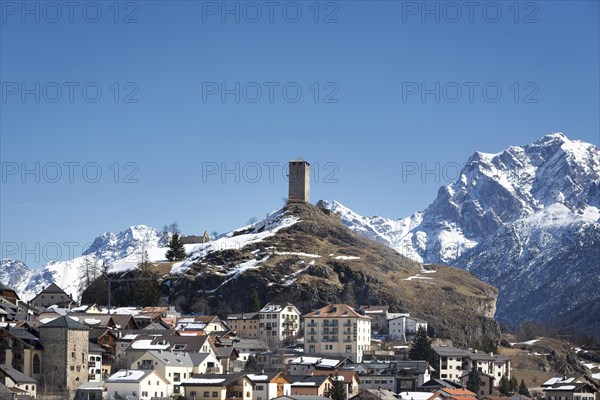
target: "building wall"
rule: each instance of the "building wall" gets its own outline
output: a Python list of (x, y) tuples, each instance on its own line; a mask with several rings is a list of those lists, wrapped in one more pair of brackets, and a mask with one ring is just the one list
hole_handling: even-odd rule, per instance
[(305, 321), (305, 352), (308, 356), (312, 353), (321, 354), (329, 354), (348, 357), (358, 363), (362, 362), (363, 351), (370, 349), (371, 331), (371, 320), (362, 318), (350, 317), (329, 317), (327, 318), (307, 318)]
[(259, 312), (259, 336), (268, 343), (276, 343), (284, 339), (296, 336), (298, 334), (300, 325), (300, 313), (293, 307), (287, 306), (278, 312)]
[(207, 399), (207, 397), (204, 397), (205, 393), (209, 394), (208, 400), (226, 400), (226, 390), (225, 388), (210, 386), (184, 386), (182, 391), (185, 396), (187, 400), (194, 400), (192, 399), (201, 400)]
[(42, 361), (42, 372), (43, 378), (46, 384), (56, 388), (70, 391), (74, 390), (82, 384), (88, 381), (88, 350), (89, 332), (86, 330), (69, 330), (65, 328), (42, 328), (40, 331), (40, 337), (44, 350)]
[(228, 319), (227, 323), (230, 330), (236, 331), (237, 335), (242, 338), (257, 338), (259, 335), (259, 322), (258, 318), (250, 319), (243, 319)]
[(310, 167), (308, 163), (298, 162), (289, 162), (289, 200), (308, 202), (310, 201)]
[(46, 293), (42, 292), (31, 301), (31, 306), (42, 307), (48, 307), (54, 305), (61, 303), (70, 302), (73, 300), (69, 296), (63, 293), (59, 294), (60, 293)]

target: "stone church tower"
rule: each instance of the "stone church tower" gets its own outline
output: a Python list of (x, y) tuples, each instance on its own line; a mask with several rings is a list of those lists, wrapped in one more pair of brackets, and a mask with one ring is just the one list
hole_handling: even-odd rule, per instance
[(73, 391), (88, 380), (88, 360), (89, 328), (82, 324), (66, 316), (62, 316), (39, 327), (40, 341), (44, 348), (42, 363), (42, 374), (44, 383), (47, 387), (69, 392)]
[(289, 190), (288, 201), (293, 202), (303, 202), (308, 203), (310, 200), (310, 164), (299, 157), (289, 162), (289, 172), (288, 176), (289, 180)]

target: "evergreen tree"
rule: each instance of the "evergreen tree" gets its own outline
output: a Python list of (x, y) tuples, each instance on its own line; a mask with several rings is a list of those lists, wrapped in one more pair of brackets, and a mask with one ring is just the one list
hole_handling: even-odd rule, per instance
[(481, 377), (479, 371), (475, 368), (471, 368), (471, 370), (468, 375), (467, 385), (466, 388), (472, 392), (478, 395), (480, 390), (481, 382)]
[(185, 259), (186, 255), (185, 249), (183, 243), (181, 242), (179, 233), (174, 232), (169, 242), (168, 249), (165, 255), (169, 261), (174, 261), (181, 260)]
[(251, 304), (250, 302), (251, 310), (252, 312), (256, 312), (260, 311), (261, 307), (261, 302), (256, 287), (254, 287), (252, 292), (251, 299)]
[(259, 372), (259, 366), (256, 358), (254, 355), (250, 355), (252, 356), (249, 356), (246, 362), (244, 367), (244, 371), (249, 372)]
[(346, 384), (341, 376), (335, 374), (333, 377), (333, 384), (330, 390), (330, 395), (329, 397), (333, 400), (347, 400), (347, 395)]
[(515, 376), (512, 376), (509, 381), (510, 394), (512, 394), (516, 392), (519, 386), (519, 382), (517, 380)]
[(528, 389), (523, 379), (522, 379), (520, 384), (518, 388), (518, 393), (521, 395), (525, 396), (530, 397), (530, 394)]
[(506, 375), (503, 375), (500, 380), (499, 383), (499, 391), (501, 395), (508, 396), (510, 393), (510, 383)]
[(435, 367), (437, 360), (437, 355), (434, 351), (431, 345), (431, 339), (427, 336), (427, 332), (424, 328), (420, 327), (417, 332), (412, 342), (411, 348), (408, 355), (410, 360), (423, 360), (428, 361), (431, 366)]

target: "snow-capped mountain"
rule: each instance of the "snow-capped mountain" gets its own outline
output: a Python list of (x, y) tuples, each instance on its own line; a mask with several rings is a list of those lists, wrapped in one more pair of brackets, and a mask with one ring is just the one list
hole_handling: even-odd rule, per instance
[(450, 263), (504, 225), (529, 216), (553, 204), (563, 204), (574, 214), (596, 222), (600, 216), (600, 151), (596, 146), (580, 141), (570, 141), (562, 132), (545, 136), (533, 144), (521, 147), (515, 146), (497, 154), (475, 153), (466, 163), (455, 182), (439, 189), (436, 199), (424, 210), (402, 219), (391, 219), (378, 216), (363, 217), (337, 202), (325, 202), (326, 207), (339, 213), (344, 223), (354, 230), (374, 240), (384, 243), (416, 261), (428, 263)]
[(65, 261), (52, 261), (38, 269), (31, 269), (19, 260), (1, 259), (0, 282), (14, 288), (24, 302), (31, 299), (46, 286), (54, 282), (66, 292), (77, 299), (80, 293), (81, 268), (87, 263), (95, 264), (99, 266), (103, 264), (107, 266), (109, 272), (119, 272), (134, 268), (142, 261), (142, 255), (145, 251), (150, 262), (164, 260), (166, 240), (162, 232), (150, 227), (140, 225), (130, 227), (118, 233), (105, 233), (96, 238), (81, 256)]
[[(326, 207), (338, 213), (345, 225), (365, 236), (383, 243), (418, 262), (451, 264), (468, 269), (485, 281), (501, 288), (497, 314), (504, 323), (518, 311), (521, 319), (543, 320), (548, 318), (552, 302), (535, 296), (544, 293), (536, 290), (543, 287), (563, 288), (567, 291), (576, 284), (600, 286), (598, 268), (598, 248), (600, 244), (597, 234), (600, 227), (600, 149), (592, 144), (568, 139), (563, 133), (552, 133), (530, 145), (511, 147), (497, 154), (476, 152), (463, 167), (457, 180), (439, 190), (436, 199), (425, 209), (403, 219), (390, 219), (378, 216), (364, 217), (337, 202), (325, 202)], [(575, 306), (579, 296), (571, 296), (571, 300), (560, 309), (566, 310)], [(563, 286), (550, 283), (556, 280), (563, 282)], [(530, 303), (537, 300), (540, 308)], [(541, 305), (542, 300), (547, 302), (547, 308)], [(521, 279), (522, 284), (516, 284), (516, 279)], [(528, 300), (531, 307), (524, 307)], [(597, 291), (594, 300), (599, 301)]]

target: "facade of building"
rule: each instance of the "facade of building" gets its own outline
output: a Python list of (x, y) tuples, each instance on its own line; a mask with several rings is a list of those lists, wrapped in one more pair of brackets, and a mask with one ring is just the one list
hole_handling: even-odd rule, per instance
[(351, 307), (344, 304), (332, 304), (304, 315), (304, 325), (305, 341), (304, 346), (305, 354), (329, 354), (347, 357), (358, 363), (362, 361), (363, 351), (370, 349), (371, 339), (371, 318), (360, 314)]
[(426, 321), (412, 317), (408, 314), (404, 314), (391, 319), (387, 323), (389, 336), (391, 340), (396, 340), (404, 342), (410, 341), (410, 338), (415, 335), (419, 328), (427, 329), (428, 325)]
[(189, 400), (198, 400), (202, 399), (215, 400), (253, 400), (253, 383), (245, 374), (228, 374), (224, 375), (220, 374), (207, 374), (205, 375), (194, 375), (183, 382), (181, 386), (184, 390), (184, 396)]
[(20, 372), (9, 366), (4, 364), (0, 364), (0, 383), (4, 384), (7, 388), (15, 388), (19, 389), (23, 391), (28, 395), (35, 398), (37, 393), (37, 387), (39, 383), (38, 381)]
[(472, 368), (476, 368), (480, 372), (491, 375), (494, 379), (494, 387), (498, 387), (501, 376), (505, 376), (510, 380), (510, 358), (496, 354), (488, 354), (480, 352), (473, 352), (468, 350), (464, 350), (448, 346), (433, 347), (439, 358), (438, 367), (439, 375), (441, 379), (447, 379), (451, 381), (460, 383), (463, 376), (469, 373)]
[(229, 329), (235, 332), (239, 337), (244, 338), (259, 338), (259, 318), (258, 313), (243, 313), (241, 314), (232, 314), (227, 317), (227, 325)]
[(45, 384), (50, 387), (70, 392), (75, 390), (83, 383), (88, 381), (89, 328), (66, 316), (62, 316), (39, 327), (40, 340), (44, 348), (42, 363), (42, 373)]
[(253, 396), (253, 400), (271, 400), (278, 397), (291, 394), (291, 380), (286, 377), (283, 373), (279, 372), (270, 373), (250, 374), (247, 375), (254, 385)]
[(300, 329), (300, 311), (294, 305), (289, 303), (281, 304), (271, 304), (269, 303), (260, 310), (258, 314), (259, 320), (259, 334), (261, 339), (268, 343), (278, 343), (279, 341), (297, 336)]
[(108, 399), (113, 399), (118, 398), (127, 399), (129, 395), (141, 400), (149, 400), (153, 398), (167, 398), (172, 393), (169, 393), (169, 381), (154, 370), (120, 370), (105, 380), (105, 384), (107, 391)]
[(289, 173), (288, 177), (289, 183), (289, 192), (288, 199), (289, 201), (310, 202), (310, 164), (302, 159), (300, 157), (289, 162)]
[(75, 303), (73, 299), (65, 292), (58, 286), (54, 283), (52, 283), (30, 301), (30, 305), (37, 307), (42, 307), (46, 308), (52, 305), (65, 306)]

